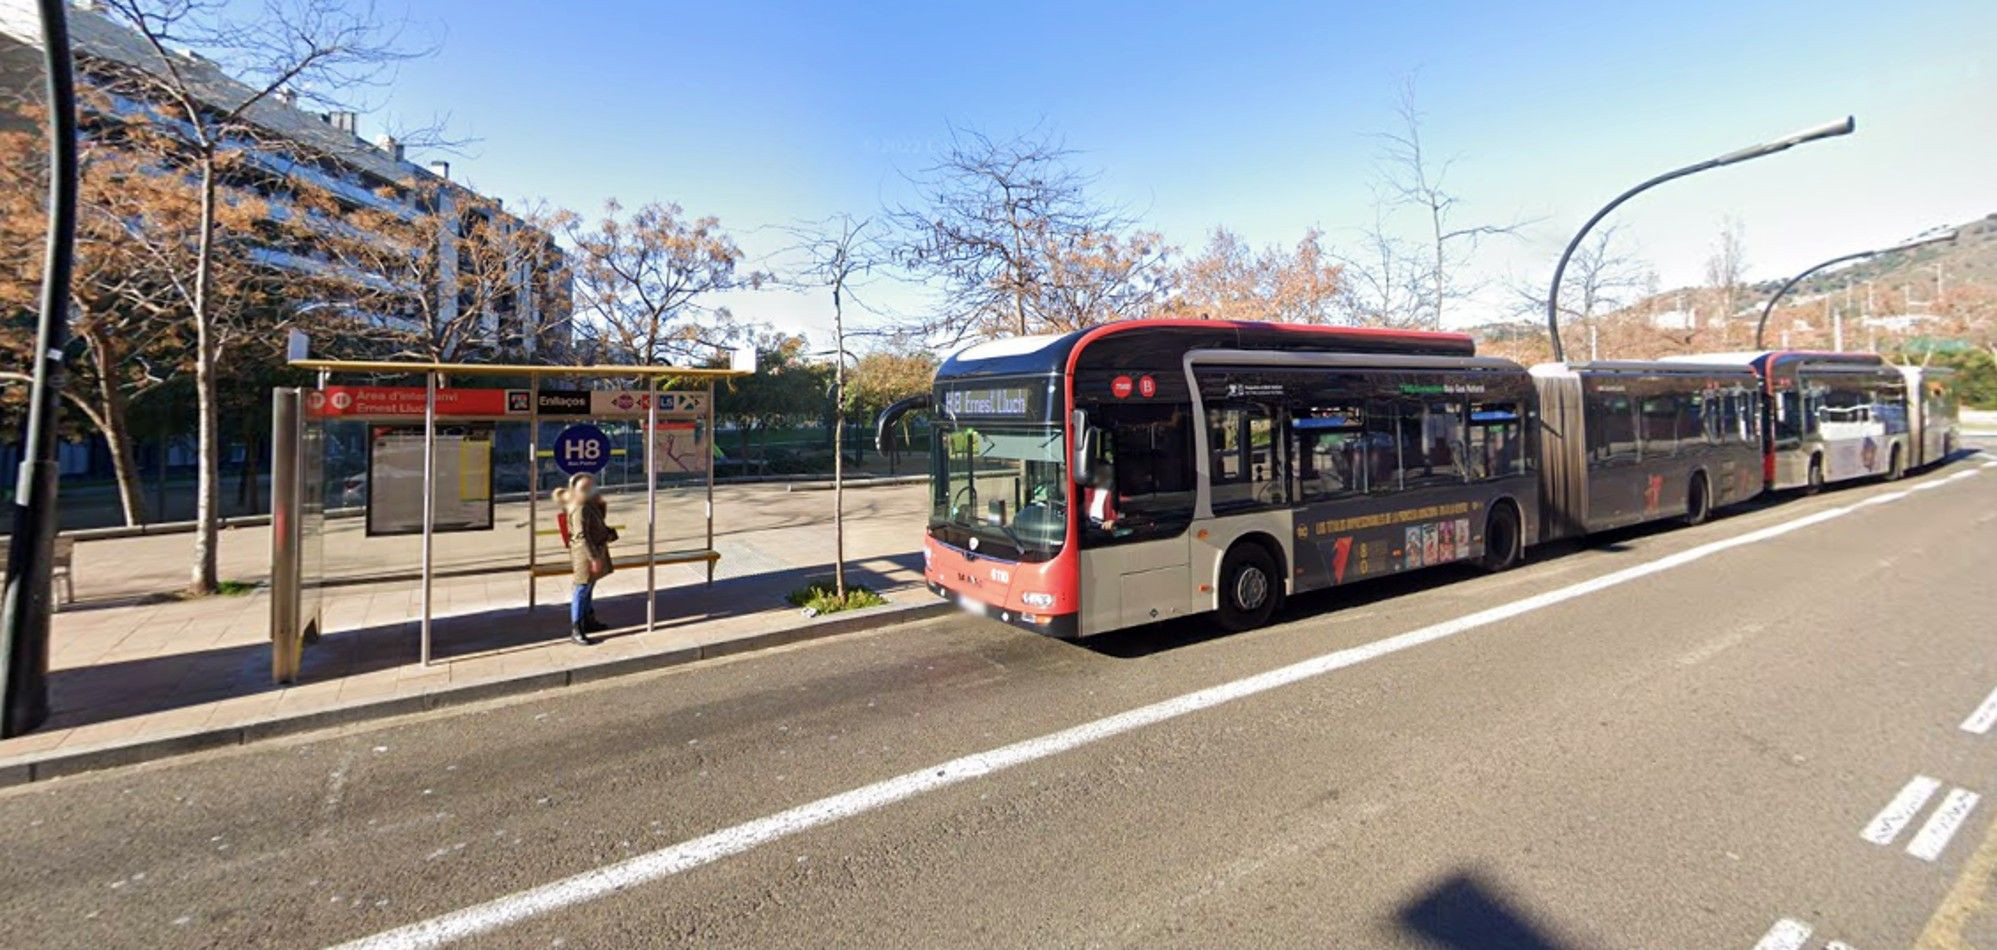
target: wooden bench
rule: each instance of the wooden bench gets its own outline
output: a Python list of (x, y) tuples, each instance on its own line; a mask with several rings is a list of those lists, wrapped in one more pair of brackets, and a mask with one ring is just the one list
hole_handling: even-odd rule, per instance
[[(659, 551), (655, 557), (649, 558), (643, 553), (612, 557), (612, 566), (617, 570), (645, 566), (649, 563), (662, 565), (692, 563), (705, 563), (709, 565), (711, 582), (712, 565), (720, 559), (719, 552), (707, 549), (689, 549), (691, 550)], [(567, 557), (565, 548), (561, 560), (538, 564), (533, 571), (535, 577), (559, 576), (572, 574), (573, 568)]]

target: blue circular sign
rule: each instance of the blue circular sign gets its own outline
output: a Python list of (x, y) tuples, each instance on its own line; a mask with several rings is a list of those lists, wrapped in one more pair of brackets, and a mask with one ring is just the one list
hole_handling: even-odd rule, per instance
[(582, 473), (597, 474), (607, 467), (611, 454), (611, 440), (600, 428), (589, 424), (575, 424), (567, 427), (557, 436), (553, 448), (555, 464), (560, 471), (571, 476)]

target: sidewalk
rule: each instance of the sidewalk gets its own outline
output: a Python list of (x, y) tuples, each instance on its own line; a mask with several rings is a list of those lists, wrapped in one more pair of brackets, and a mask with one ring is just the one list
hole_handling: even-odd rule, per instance
[[(897, 484), (847, 492), (848, 579), (887, 596), (891, 606), (812, 620), (783, 601), (784, 594), (828, 572), (833, 547), (828, 492), (786, 492), (782, 486), (741, 486), (716, 494), (716, 548), (722, 555), (711, 589), (701, 565), (661, 566), (656, 630), (644, 633), (644, 569), (616, 572), (599, 584), (598, 611), (614, 629), (594, 648), (567, 643), (567, 577), (542, 578), (536, 589), (541, 607), (530, 613), (522, 570), (443, 577), (433, 586), (433, 663), (418, 665), (419, 593), (413, 581), (367, 579), (402, 569), (401, 548), (415, 539), (358, 539), (359, 521), (328, 528), (324, 612), (328, 635), (307, 649), (300, 681), (283, 687), (271, 682), (267, 591), (181, 602), (156, 595), (185, 583), (189, 535), (146, 536), (79, 543), (75, 556), (78, 601), (54, 617), (50, 685), (52, 718), (39, 732), (0, 742), (0, 785), (366, 718), (575, 682), (893, 622), (943, 607), (922, 586), (919, 541), (928, 503), (926, 486)], [(499, 512), (495, 531), (438, 536), (436, 560), (440, 572), (525, 564), (525, 505)], [(222, 534), (223, 577), (259, 583), (268, 572), (268, 528), (237, 528)], [(660, 550), (697, 544), (703, 528), (681, 503), (662, 519)], [(643, 544), (642, 507), (613, 507), (611, 522), (625, 524), (619, 550), (631, 552)], [(563, 554), (544, 538), (543, 560)]]

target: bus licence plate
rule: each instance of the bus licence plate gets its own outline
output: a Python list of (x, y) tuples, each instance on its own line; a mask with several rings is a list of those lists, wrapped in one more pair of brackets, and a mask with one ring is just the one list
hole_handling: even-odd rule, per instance
[(982, 616), (986, 613), (988, 607), (984, 603), (965, 594), (958, 594), (957, 601), (960, 607), (970, 613)]

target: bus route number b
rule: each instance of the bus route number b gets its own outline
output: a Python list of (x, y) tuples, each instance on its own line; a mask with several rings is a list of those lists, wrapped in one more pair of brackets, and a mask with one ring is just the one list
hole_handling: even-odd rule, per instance
[(581, 473), (597, 474), (606, 467), (611, 453), (609, 438), (595, 425), (577, 424), (565, 428), (556, 439), (552, 452), (556, 466), (560, 471), (571, 476)]

